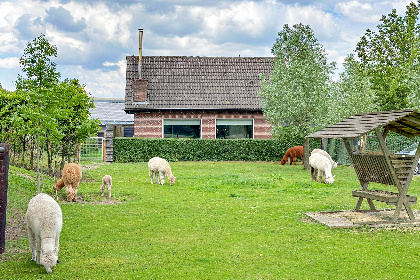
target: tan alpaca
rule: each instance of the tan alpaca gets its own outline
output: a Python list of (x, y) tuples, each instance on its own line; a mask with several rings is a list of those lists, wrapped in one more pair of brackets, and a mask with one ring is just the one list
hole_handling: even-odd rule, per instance
[(61, 190), (65, 186), (66, 190), (67, 201), (76, 201), (77, 197), (77, 192), (80, 180), (81, 180), (82, 176), (82, 172), (80, 166), (74, 163), (69, 163), (64, 166), (64, 167), (62, 171), (62, 178), (60, 179), (54, 184), (53, 189), (56, 190)]
[[(165, 181), (165, 176), (167, 176), (170, 182), (171, 187), (175, 182), (176, 177), (174, 177), (171, 171), (171, 167), (167, 161), (163, 159), (158, 157), (153, 157), (155, 158), (150, 159), (148, 163), (149, 171), (149, 176), (151, 180), (151, 184), (153, 184), (153, 177), (155, 174), (155, 181), (159, 184), (164, 185)], [(160, 184), (159, 181), (159, 176), (160, 178)]]
[(108, 198), (111, 199), (111, 193), (112, 181), (112, 177), (109, 175), (104, 175), (102, 179), (102, 185), (100, 186), (101, 192), (101, 196), (104, 196), (105, 188), (106, 187), (108, 191)]

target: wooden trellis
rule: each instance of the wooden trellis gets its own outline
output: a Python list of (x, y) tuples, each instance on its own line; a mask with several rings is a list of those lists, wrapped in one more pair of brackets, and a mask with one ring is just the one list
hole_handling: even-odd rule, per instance
[[(355, 210), (359, 210), (363, 200), (366, 199), (371, 210), (376, 210), (373, 201), (380, 201), (396, 207), (392, 221), (395, 222), (399, 217), (403, 205), (411, 221), (415, 219), (413, 212), (410, 205), (416, 203), (417, 197), (407, 195), (414, 172), (414, 171), (420, 156), (420, 144), (414, 156), (392, 154), (388, 151), (385, 140), (388, 131), (392, 131), (409, 138), (420, 135), (420, 114), (414, 109), (402, 110), (378, 112), (363, 114), (359, 114), (307, 136), (304, 146), (308, 146), (308, 138), (343, 138), (347, 150), (362, 188), (351, 192), (353, 196), (358, 198)], [(356, 138), (361, 137), (373, 131), (374, 131), (378, 140), (378, 150), (374, 152), (362, 152), (353, 150), (350, 143)], [(396, 187), (397, 192), (391, 192), (383, 190), (369, 190), (368, 186), (370, 182), (380, 183), (386, 185), (392, 185)]]

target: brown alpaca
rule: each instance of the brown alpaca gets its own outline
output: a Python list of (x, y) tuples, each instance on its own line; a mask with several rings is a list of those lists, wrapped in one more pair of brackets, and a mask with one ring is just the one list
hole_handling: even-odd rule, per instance
[(79, 182), (82, 176), (82, 172), (80, 166), (74, 163), (69, 163), (64, 166), (64, 167), (62, 171), (62, 178), (60, 179), (54, 184), (53, 189), (57, 190), (61, 190), (65, 186), (66, 190), (67, 201), (76, 201), (77, 197), (77, 193)]
[(290, 165), (292, 165), (292, 162), (295, 166), (297, 158), (301, 158), (303, 163), (303, 146), (295, 146), (290, 148), (289, 148), (281, 161), (281, 164), (284, 165), (289, 159), (290, 157)]

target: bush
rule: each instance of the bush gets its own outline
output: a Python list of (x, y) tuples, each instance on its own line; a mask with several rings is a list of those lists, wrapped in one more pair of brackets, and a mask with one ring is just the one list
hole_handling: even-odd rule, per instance
[(145, 162), (153, 157), (158, 156), (172, 162), (179, 161), (279, 161), (290, 146), (303, 145), (298, 143), (292, 143), (288, 140), (260, 139), (175, 139), (138, 138), (114, 138), (114, 162)]

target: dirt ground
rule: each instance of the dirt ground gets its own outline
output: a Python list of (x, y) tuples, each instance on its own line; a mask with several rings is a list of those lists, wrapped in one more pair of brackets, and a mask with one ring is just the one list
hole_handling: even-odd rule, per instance
[(382, 210), (367, 210), (363, 211), (347, 210), (341, 211), (319, 212), (315, 213), (311, 212), (305, 214), (312, 219), (325, 225), (331, 228), (348, 228), (365, 226), (370, 227), (414, 227), (420, 231), (420, 210), (413, 211), (415, 216), (415, 220), (410, 220), (405, 210), (401, 210), (400, 216), (395, 223), (391, 221), (394, 213), (394, 209), (384, 209)]

